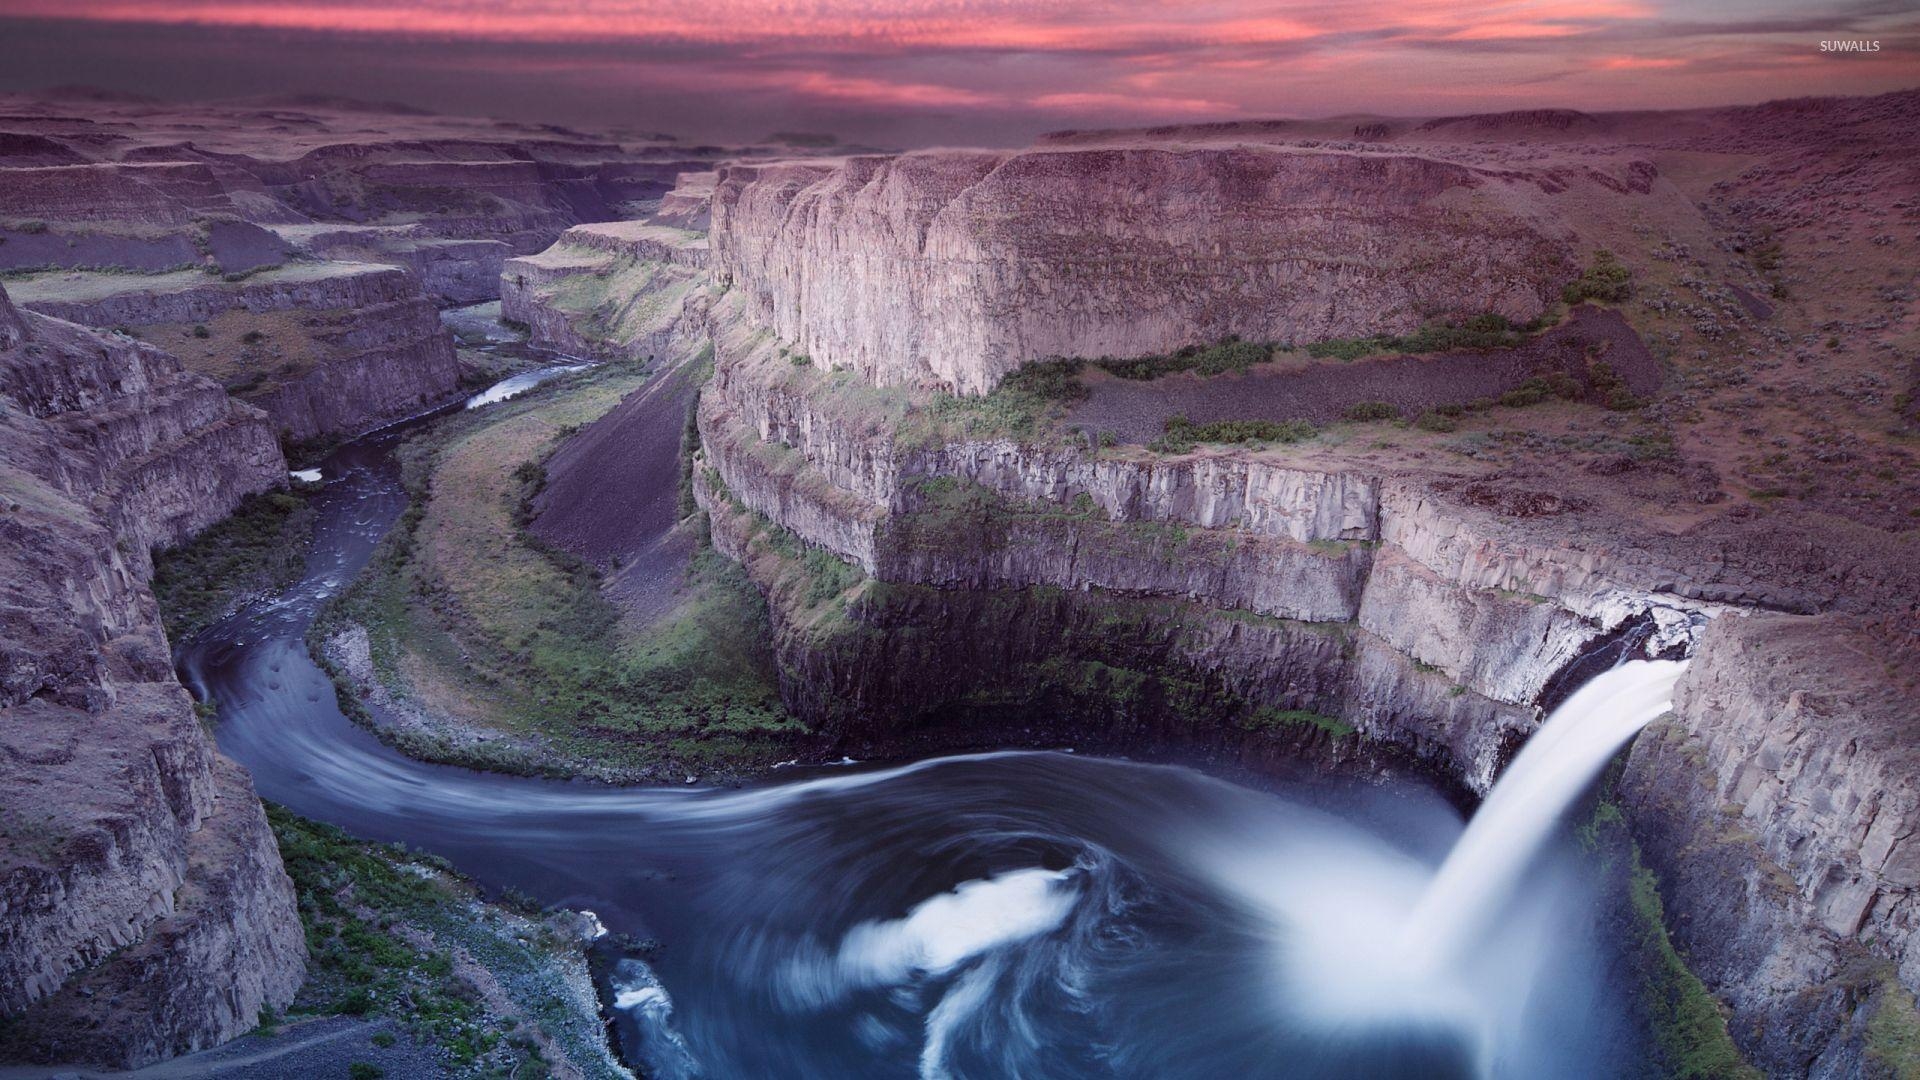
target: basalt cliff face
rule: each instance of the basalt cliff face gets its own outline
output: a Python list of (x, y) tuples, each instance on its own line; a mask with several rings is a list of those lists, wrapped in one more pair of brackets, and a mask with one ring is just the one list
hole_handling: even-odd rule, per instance
[(150, 592), (150, 549), (176, 544), (229, 512), (242, 496), (283, 483), (285, 466), (267, 418), (151, 347), (16, 309), (0, 296), (0, 483), (5, 506), (4, 595), (0, 597), (0, 802), (5, 870), (0, 875), (0, 1013), (7, 1015), (6, 1056), (130, 1067), (224, 1041), (254, 1026), (261, 1008), (285, 1008), (303, 978), (305, 951), (292, 890), (246, 774), (217, 753), (178, 681)]
[(1418, 155), (1245, 145), (1221, 148), (1136, 147), (1003, 153), (943, 151), (827, 162), (731, 165), (722, 168), (711, 203), (713, 246), (719, 279), (744, 293), (752, 318), (825, 366), (851, 368), (878, 385), (935, 386), (966, 394), (982, 393), (1027, 361), (1059, 356), (1135, 356), (1236, 335), (1253, 340), (1307, 341), (1413, 329), (1434, 315), (1494, 313), (1522, 322), (1541, 314), (1575, 267), (1567, 231), (1549, 217), (1548, 203), (1567, 182), (1522, 170), (1482, 168)]

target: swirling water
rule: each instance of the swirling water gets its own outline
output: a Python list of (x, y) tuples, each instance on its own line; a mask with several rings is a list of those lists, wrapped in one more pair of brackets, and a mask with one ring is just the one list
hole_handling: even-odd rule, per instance
[(615, 971), (613, 1008), (628, 1058), (655, 1077), (1567, 1077), (1620, 1075), (1638, 1058), (1596, 920), (1590, 866), (1550, 826), (1631, 731), (1580, 739), (1582, 766), (1550, 769), (1552, 794), (1512, 800), (1491, 840), (1461, 840), (1461, 818), (1439, 794), (1413, 783), (1345, 786), (1302, 779), (1262, 793), (1187, 769), (1053, 753), (1003, 751), (872, 769), (826, 769), (746, 790), (634, 789), (494, 776), (402, 758), (345, 718), (301, 640), (320, 604), (349, 581), (405, 505), (390, 453), (403, 428), (351, 443), (324, 463), (319, 526), (306, 578), (283, 596), (251, 606), (182, 648), (180, 670), (197, 693), (221, 701), (220, 746), (250, 768), (262, 796), (360, 835), (440, 853), (484, 883), (595, 913), (611, 929), (662, 943), (651, 965), (629, 958)]

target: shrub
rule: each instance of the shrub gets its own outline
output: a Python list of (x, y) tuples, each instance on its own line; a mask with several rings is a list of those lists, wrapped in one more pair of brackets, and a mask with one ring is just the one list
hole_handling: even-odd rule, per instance
[(379, 1066), (369, 1062), (355, 1061), (349, 1065), (349, 1080), (378, 1080), (386, 1075), (384, 1070)]
[(1514, 388), (1503, 393), (1498, 400), (1499, 404), (1510, 407), (1524, 407), (1539, 404), (1555, 397), (1570, 399), (1579, 397), (1581, 392), (1580, 384), (1570, 375), (1563, 371), (1557, 371), (1544, 375), (1531, 377)]
[(1451, 432), (1457, 429), (1458, 425), (1455, 420), (1434, 410), (1428, 410), (1420, 415), (1415, 421), (1415, 426), (1422, 430), (1441, 433)]
[(1400, 415), (1398, 407), (1384, 401), (1363, 401), (1349, 406), (1342, 414), (1346, 420), (1359, 422), (1398, 419)]
[(245, 344), (258, 344), (266, 340), (267, 336), (265, 333), (259, 330), (250, 330), (241, 336), (241, 341)]
[(1122, 378), (1143, 381), (1182, 371), (1194, 371), (1205, 376), (1214, 376), (1230, 372), (1241, 373), (1253, 365), (1267, 361), (1271, 356), (1272, 346), (1231, 337), (1211, 346), (1188, 346), (1170, 354), (1124, 359), (1105, 358), (1093, 362), (1096, 367)]
[(205, 324), (196, 324), (192, 330), (193, 337), (200, 339), (206, 339), (210, 337), (210, 330)]
[(1148, 447), (1152, 451), (1167, 453), (1184, 453), (1200, 443), (1238, 444), (1256, 442), (1294, 443), (1311, 438), (1318, 433), (1314, 425), (1306, 421), (1232, 420), (1196, 425), (1183, 416), (1174, 416), (1165, 421), (1165, 434)]
[(1562, 297), (1567, 304), (1576, 304), (1587, 301), (1622, 303), (1631, 295), (1631, 271), (1608, 250), (1600, 249), (1595, 251), (1592, 263), (1582, 275), (1563, 288)]

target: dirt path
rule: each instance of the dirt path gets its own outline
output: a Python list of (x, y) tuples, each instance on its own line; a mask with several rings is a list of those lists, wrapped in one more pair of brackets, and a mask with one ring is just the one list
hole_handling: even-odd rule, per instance
[(1564, 324), (1517, 348), (1497, 350), (1459, 351), (1427, 356), (1377, 356), (1349, 362), (1322, 361), (1291, 369), (1260, 367), (1243, 374), (1207, 378), (1184, 373), (1149, 381), (1128, 380), (1096, 372), (1086, 376), (1091, 395), (1072, 410), (1066, 423), (1093, 432), (1110, 431), (1123, 443), (1148, 443), (1163, 433), (1166, 419), (1179, 414), (1198, 424), (1224, 420), (1307, 420), (1322, 424), (1338, 420), (1350, 404), (1382, 400), (1397, 407), (1409, 419), (1436, 405), (1497, 396), (1532, 376), (1556, 369), (1575, 371), (1587, 349), (1596, 349), (1638, 396), (1652, 393), (1661, 381), (1660, 367), (1639, 337), (1616, 311), (1583, 306)]

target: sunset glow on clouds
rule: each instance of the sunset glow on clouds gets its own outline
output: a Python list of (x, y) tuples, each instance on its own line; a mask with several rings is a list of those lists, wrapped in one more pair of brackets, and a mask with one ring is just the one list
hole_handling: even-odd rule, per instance
[[(889, 134), (903, 125), (1014, 138), (1060, 124), (1368, 112), (1415, 114), (1545, 104), (1585, 107), (1653, 107), (1757, 100), (1784, 94), (1872, 92), (1920, 83), (1920, 15), (1908, 0), (1795, 3), (1788, 0), (1508, 0), (1489, 4), (1458, 0), (1173, 0), (1161, 4), (1108, 0), (433, 0), (0, 0), (0, 56), (0, 78), (19, 86), (54, 67), (30, 57), (69, 49), (76, 70), (62, 82), (145, 78), (179, 94), (266, 91), (277, 78), (301, 90), (367, 91), (435, 104), (465, 78), (483, 105), (489, 92), (583, 108), (595, 102), (662, 126), (728, 125), (728, 116), (775, 116)], [(1819, 40), (1866, 36), (1884, 42), (1873, 58), (1822, 55)]]

